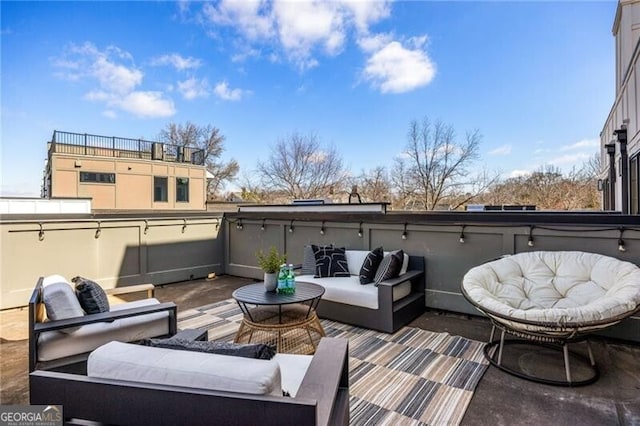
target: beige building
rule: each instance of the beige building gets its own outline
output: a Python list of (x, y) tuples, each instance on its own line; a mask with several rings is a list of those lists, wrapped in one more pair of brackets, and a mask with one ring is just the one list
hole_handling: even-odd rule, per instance
[(48, 145), (48, 157), (44, 173), (43, 198), (92, 198), (92, 210), (206, 210), (207, 171), (204, 165), (204, 151), (191, 148), (136, 139), (80, 134), (55, 131)]
[(618, 4), (612, 30), (615, 40), (615, 76), (616, 92), (615, 99), (601, 133), (601, 183), (600, 187), (603, 191), (603, 205), (605, 210), (613, 210), (631, 214), (640, 214), (640, 100), (638, 96), (640, 89), (640, 0), (620, 0)]

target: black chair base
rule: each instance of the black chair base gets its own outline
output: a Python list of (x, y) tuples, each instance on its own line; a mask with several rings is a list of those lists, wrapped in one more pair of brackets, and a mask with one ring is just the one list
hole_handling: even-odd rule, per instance
[[(576, 387), (588, 385), (597, 381), (601, 375), (598, 366), (591, 359), (566, 348), (567, 342), (562, 345), (558, 345), (544, 344), (531, 341), (521, 340), (503, 340), (501, 346), (501, 340), (494, 340), (484, 345), (484, 355), (490, 364), (503, 371), (514, 376), (534, 382), (548, 385), (570, 387)], [(516, 345), (516, 344), (548, 348), (560, 352), (561, 356), (564, 352), (565, 370), (568, 380), (558, 380), (542, 378), (532, 375), (520, 370), (517, 370), (505, 365), (500, 358), (501, 349), (503, 350), (505, 346)], [(589, 370), (590, 374), (587, 378), (579, 380), (570, 380), (570, 373), (569, 358), (577, 361)]]

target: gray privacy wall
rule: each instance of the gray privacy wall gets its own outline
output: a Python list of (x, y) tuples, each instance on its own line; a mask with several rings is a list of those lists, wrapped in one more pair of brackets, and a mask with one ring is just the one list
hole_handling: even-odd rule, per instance
[(53, 216), (35, 215), (15, 219), (6, 214), (0, 221), (0, 310), (26, 305), (39, 277), (59, 273), (69, 279), (77, 275), (81, 275), (96, 281), (105, 288), (119, 287), (143, 283), (163, 284), (205, 277), (212, 272), (219, 274), (224, 272), (224, 222), (221, 214), (205, 214), (167, 215), (154, 214), (150, 215), (114, 215), (107, 217), (87, 215), (77, 216), (63, 215)]
[[(333, 244), (351, 249), (372, 249), (381, 245), (386, 250), (402, 249), (412, 255), (424, 256), (426, 263), (426, 284), (425, 307), (474, 315), (480, 315), (461, 295), (460, 285), (465, 272), (472, 267), (506, 254), (542, 250), (574, 250), (598, 253), (640, 264), (640, 217), (603, 214), (546, 214), (541, 212), (527, 213), (438, 213), (410, 214), (392, 213), (376, 215), (332, 214), (296, 214), (272, 213), (268, 215), (255, 213), (226, 213), (226, 274), (261, 279), (263, 273), (257, 266), (255, 254), (260, 249), (267, 250), (273, 246), (286, 253), (288, 263), (302, 263), (304, 244)], [(605, 333), (611, 336), (640, 342), (640, 313)], [(623, 229), (624, 252), (619, 251), (620, 229)], [(533, 239), (533, 248), (528, 245), (530, 233)], [(401, 239), (406, 225), (407, 239)], [(461, 231), (464, 235), (464, 243), (460, 243)], [(362, 237), (357, 236), (361, 226)], [(319, 233), (324, 226), (324, 234)]]

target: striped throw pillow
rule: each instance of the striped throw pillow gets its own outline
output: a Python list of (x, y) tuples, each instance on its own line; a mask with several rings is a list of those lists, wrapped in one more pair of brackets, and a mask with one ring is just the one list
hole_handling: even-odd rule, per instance
[(382, 260), (376, 272), (374, 280), (375, 286), (378, 286), (379, 283), (384, 281), (398, 276), (400, 271), (402, 267), (404, 256), (403, 250), (398, 250), (390, 253), (385, 256)]

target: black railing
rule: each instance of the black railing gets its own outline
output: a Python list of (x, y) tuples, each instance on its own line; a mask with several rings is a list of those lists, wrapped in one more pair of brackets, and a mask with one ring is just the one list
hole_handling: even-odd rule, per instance
[(106, 157), (114, 157), (136, 159), (157, 160), (171, 162), (191, 163), (197, 165), (205, 165), (204, 150), (196, 149), (192, 147), (175, 145), (141, 139), (136, 139), (65, 132), (54, 130), (50, 147), (51, 152), (81, 155), (88, 155)]

